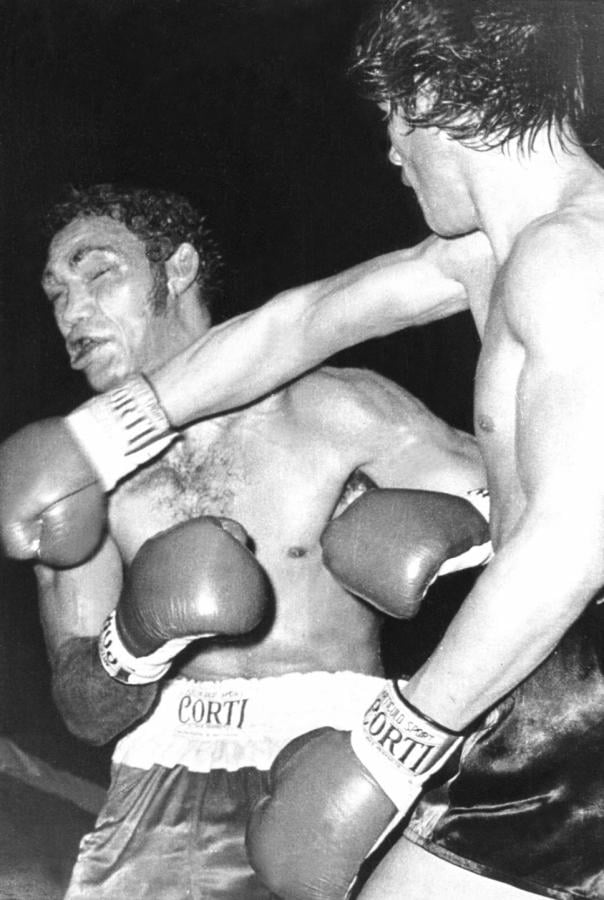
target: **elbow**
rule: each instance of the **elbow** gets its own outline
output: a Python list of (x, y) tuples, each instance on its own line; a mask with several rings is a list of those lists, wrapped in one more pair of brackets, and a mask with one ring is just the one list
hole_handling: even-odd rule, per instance
[(63, 720), (69, 732), (75, 737), (88, 745), (100, 747), (110, 742), (115, 735), (105, 732), (98, 722), (94, 723), (71, 717), (62, 715)]
[(113, 739), (117, 735), (108, 725), (93, 707), (93, 704), (74, 704), (69, 697), (65, 697), (60, 684), (55, 681), (52, 688), (52, 694), (55, 705), (67, 730), (75, 737), (84, 742), (93, 746), (103, 746)]
[(99, 721), (92, 711), (90, 715), (74, 711), (61, 701), (55, 694), (54, 698), (56, 706), (67, 729), (72, 735), (83, 742), (93, 746), (103, 746), (113, 739), (116, 735), (109, 730), (104, 723)]
[(604, 585), (604, 536), (599, 529), (587, 530), (576, 528), (570, 534), (567, 529), (561, 530), (558, 540), (553, 540), (548, 552), (548, 564), (561, 585), (565, 585), (572, 594), (589, 602)]
[(280, 355), (287, 375), (285, 382), (309, 370), (322, 361), (329, 353), (321, 353), (321, 347), (314, 355), (312, 351), (321, 333), (321, 329), (317, 327), (316, 317), (321, 295), (320, 289), (321, 281), (293, 288), (280, 293), (263, 308), (268, 317), (267, 335), (270, 341), (271, 353), (276, 357)]
[(533, 585), (536, 593), (542, 595), (551, 613), (559, 605), (562, 617), (574, 617), (582, 612), (604, 586), (604, 530), (593, 520), (581, 522), (580, 518), (571, 515), (551, 516), (536, 522), (532, 528), (521, 529), (513, 540), (496, 553), (495, 560), (509, 568), (513, 560), (519, 559), (515, 570), (525, 574), (526, 583)]

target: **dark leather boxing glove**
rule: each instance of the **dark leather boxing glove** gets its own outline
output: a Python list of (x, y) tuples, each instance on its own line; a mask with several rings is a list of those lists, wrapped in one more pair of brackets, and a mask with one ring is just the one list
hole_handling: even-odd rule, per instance
[(470, 492), (467, 499), (451, 494), (419, 490), (391, 489), (375, 489), (362, 494), (338, 517), (330, 521), (321, 538), (324, 564), (343, 587), (393, 617), (409, 618), (415, 615), (429, 587), (438, 576), (472, 566), (485, 564), (492, 555), (488, 525), (488, 493), (483, 490)]
[(6, 554), (17, 559), (35, 558), (57, 567), (73, 565), (85, 559), (96, 549), (103, 535), (106, 519), (106, 499), (96, 474), (80, 451), (62, 420), (55, 417), (27, 426), (0, 445), (0, 524), (2, 541)]
[(252, 811), (247, 830), (247, 846), (250, 862), (268, 889), (284, 900), (344, 900), (353, 884), (363, 861), (397, 822), (410, 811), (421, 791), (424, 782), (442, 766), (462, 739), (424, 717), (405, 703), (397, 685), (387, 684), (353, 734), (326, 728), (298, 737), (279, 754), (271, 770), (271, 794), (259, 801)]
[(91, 399), (65, 418), (50, 418), (27, 426), (8, 438), (0, 447), (0, 537), (7, 555), (19, 559), (37, 559), (51, 566), (66, 567), (82, 563), (98, 548), (106, 525), (106, 492), (111, 490), (118, 480), (163, 450), (175, 437), (152, 389), (146, 379), (136, 376), (117, 389)]
[(167, 672), (174, 657), (193, 640), (214, 635), (238, 635), (248, 633), (261, 623), (269, 609), (271, 593), (268, 578), (254, 556), (243, 544), (245, 531), (231, 520), (201, 517), (180, 524), (146, 541), (139, 550), (128, 569), (119, 603), (107, 620), (99, 638), (99, 653), (102, 664), (110, 675), (123, 683), (140, 684), (156, 681)]
[(394, 805), (356, 758), (351, 748), (349, 733), (323, 728), (297, 738), (278, 755), (272, 767), (270, 776), (271, 794), (258, 802), (252, 811), (247, 830), (247, 850), (250, 863), (270, 891), (284, 900), (324, 900), (344, 897), (362, 862), (397, 813)]

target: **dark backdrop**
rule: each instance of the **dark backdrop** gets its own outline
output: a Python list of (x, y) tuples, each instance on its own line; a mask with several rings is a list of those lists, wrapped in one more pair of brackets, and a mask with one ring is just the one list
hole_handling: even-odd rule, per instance
[[(131, 181), (174, 189), (190, 195), (205, 210), (225, 253), (227, 296), (217, 320), (255, 306), (283, 288), (326, 275), (379, 253), (414, 243), (426, 234), (413, 194), (401, 187), (395, 169), (387, 163), (384, 125), (372, 108), (358, 100), (344, 75), (350, 42), (364, 3), (357, 0), (19, 0), (4, 0), (0, 13), (2, 58), (0, 226), (1, 426), (2, 436), (34, 418), (65, 412), (86, 397), (85, 384), (70, 371), (38, 283), (46, 246), (38, 222), (42, 209), (61, 184), (106, 180)], [(333, 362), (373, 367), (410, 389), (450, 423), (470, 430), (472, 378), (478, 344), (470, 318), (465, 314), (435, 325), (367, 344), (341, 355)], [(0, 708), (2, 732), (66, 739), (52, 703), (30, 568), (3, 561), (0, 612)], [(386, 640), (390, 659), (407, 634), (393, 629)], [(441, 620), (431, 609), (424, 614), (429, 628), (439, 630)]]

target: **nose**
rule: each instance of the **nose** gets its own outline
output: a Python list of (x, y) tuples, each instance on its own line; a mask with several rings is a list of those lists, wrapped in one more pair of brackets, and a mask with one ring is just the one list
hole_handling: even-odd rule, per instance
[(60, 299), (55, 304), (55, 316), (58, 323), (64, 330), (69, 330), (72, 326), (93, 314), (94, 301), (84, 286), (75, 285), (71, 285), (64, 289)]

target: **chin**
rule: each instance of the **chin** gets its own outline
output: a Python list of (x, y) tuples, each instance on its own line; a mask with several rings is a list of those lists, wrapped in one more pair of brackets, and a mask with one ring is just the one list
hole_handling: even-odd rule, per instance
[(87, 381), (91, 389), (97, 393), (102, 393), (106, 391), (111, 390), (119, 386), (131, 373), (127, 371), (122, 373), (118, 373), (113, 371), (99, 371), (95, 372), (85, 372)]
[(432, 216), (425, 215), (426, 222), (432, 231), (439, 236), (445, 238), (455, 238), (464, 236), (475, 231), (478, 227), (476, 223), (461, 219), (461, 216), (456, 220), (447, 219), (446, 217)]
[(431, 230), (438, 236), (444, 238), (455, 238), (464, 236), (476, 230), (476, 226), (460, 222), (448, 222), (440, 220), (430, 219), (426, 216), (426, 221)]

